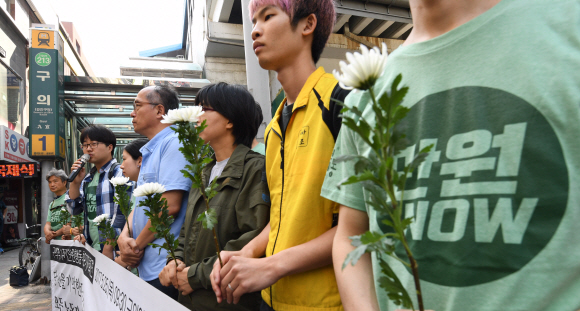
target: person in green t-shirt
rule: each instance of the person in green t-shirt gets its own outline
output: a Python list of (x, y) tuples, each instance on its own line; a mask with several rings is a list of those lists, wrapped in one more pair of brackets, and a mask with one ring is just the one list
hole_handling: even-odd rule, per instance
[[(414, 27), (404, 44), (389, 55), (385, 70), (374, 87), (375, 94), (389, 93), (394, 79), (402, 73), (402, 85), (410, 88), (401, 105), (410, 109), (404, 120), (407, 147), (398, 154), (395, 160), (400, 170), (424, 147), (433, 145), (427, 158), (407, 179), (401, 211), (403, 217), (414, 219), (405, 233), (417, 262), (425, 308), (438, 311), (553, 310), (577, 310), (580, 306), (580, 240), (577, 235), (580, 218), (579, 172), (580, 76), (580, 1), (574, 0), (541, 1), (537, 0), (443, 1), (409, 0)], [(338, 227), (333, 246), (334, 268), (345, 310), (397, 310), (380, 284), (385, 284), (376, 254), (363, 256), (354, 266), (341, 267), (347, 255), (354, 248), (349, 237), (368, 231), (387, 234), (389, 229), (374, 208), (367, 203), (373, 196), (359, 184), (336, 186), (355, 172), (353, 161), (342, 162), (334, 161), (339, 156), (369, 156), (369, 146), (352, 130), (342, 126), (320, 195), (341, 204)], [(362, 117), (374, 126), (374, 114), (368, 92), (355, 92), (346, 99), (345, 104), (362, 110)], [(396, 259), (386, 258), (414, 300), (414, 281), (409, 269)], [(398, 245), (394, 251), (402, 260), (407, 257)]]
[(60, 218), (60, 212), (62, 208), (66, 206), (64, 199), (66, 199), (64, 195), (67, 189), (67, 174), (62, 170), (58, 170), (54, 168), (48, 172), (46, 179), (48, 182), (50, 190), (55, 194), (55, 198), (51, 203), (48, 210), (47, 219), (44, 229), (46, 243), (49, 244), (52, 239), (61, 240), (63, 236), (66, 240), (71, 238), (71, 234), (70, 229), (67, 233), (63, 229), (63, 225)]
[[(262, 155), (265, 155), (265, 144), (261, 142), (259, 142), (255, 137), (252, 143), (251, 150), (258, 153)], [(262, 124), (263, 120), (263, 117), (262, 110), (259, 104), (257, 104), (256, 119), (255, 117), (256, 127), (259, 129)]]

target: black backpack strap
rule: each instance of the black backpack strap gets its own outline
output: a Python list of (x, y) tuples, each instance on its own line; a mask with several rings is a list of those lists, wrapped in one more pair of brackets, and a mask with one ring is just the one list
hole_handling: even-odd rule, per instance
[(113, 176), (114, 178), (115, 171), (118, 166), (120, 166), (120, 164), (116, 162), (115, 164), (114, 162), (109, 170), (108, 175), (108, 179), (110, 180)]

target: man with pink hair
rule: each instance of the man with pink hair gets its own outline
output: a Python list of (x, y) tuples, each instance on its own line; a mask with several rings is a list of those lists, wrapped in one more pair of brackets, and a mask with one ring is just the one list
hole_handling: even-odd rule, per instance
[(266, 178), (270, 192), (271, 207), (269, 225), (239, 252), (222, 252), (223, 267), (215, 263), (211, 277), (212, 285), (219, 301), (238, 302), (242, 294), (262, 290), (262, 310), (323, 310), (334, 311), (343, 310), (333, 270), (331, 252), (339, 205), (319, 195), (341, 122), (339, 115), (341, 107), (333, 99), (343, 101), (348, 93), (339, 87), (335, 78), (316, 66), (336, 20), (333, 0), (252, 0), (249, 5), (250, 16), (254, 25), (252, 33), (254, 51), (262, 68), (275, 71), (286, 96), (265, 132), (266, 154)]

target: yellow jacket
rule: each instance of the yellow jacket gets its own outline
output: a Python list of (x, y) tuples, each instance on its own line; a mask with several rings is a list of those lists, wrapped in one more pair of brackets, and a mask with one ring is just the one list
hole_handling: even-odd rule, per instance
[[(325, 73), (323, 68), (318, 68), (307, 80), (294, 104), (291, 118), (288, 124), (283, 142), (279, 122), (286, 99), (281, 104), (265, 132), (266, 152), (266, 175), (270, 193), (271, 202), (269, 242), (266, 251), (266, 256), (270, 256), (288, 248), (308, 242), (332, 228), (338, 212), (338, 204), (319, 196), (342, 119), (338, 117), (341, 106), (330, 100), (331, 94), (333, 98), (343, 101), (348, 92), (341, 89), (332, 75)], [(332, 265), (322, 268), (285, 277), (270, 287), (262, 290), (262, 298), (277, 311), (290, 310), (343, 310)]]

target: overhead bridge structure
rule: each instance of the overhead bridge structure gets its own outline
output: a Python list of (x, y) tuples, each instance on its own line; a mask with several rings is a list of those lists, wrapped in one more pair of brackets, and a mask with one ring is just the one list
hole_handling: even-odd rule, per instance
[(180, 95), (180, 102), (182, 106), (194, 105), (195, 97), (200, 88), (208, 84), (209, 80), (203, 79), (157, 78), (137, 77), (105, 78), (82, 76), (65, 76), (64, 88), (65, 116), (67, 123), (67, 162), (77, 158), (81, 152), (79, 148), (79, 131), (91, 124), (101, 124), (111, 129), (117, 137), (117, 144), (116, 157), (119, 158), (122, 153), (122, 147), (132, 139), (144, 137), (134, 132), (131, 115), (133, 109), (133, 103), (138, 92), (145, 87), (159, 85), (173, 85)]

